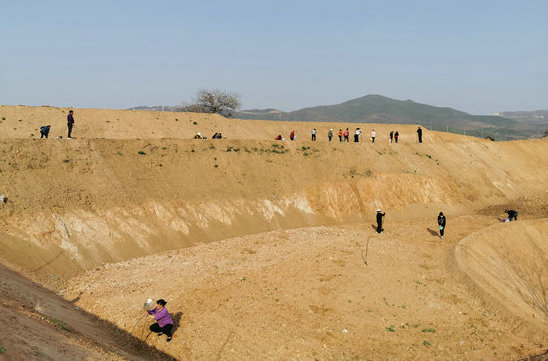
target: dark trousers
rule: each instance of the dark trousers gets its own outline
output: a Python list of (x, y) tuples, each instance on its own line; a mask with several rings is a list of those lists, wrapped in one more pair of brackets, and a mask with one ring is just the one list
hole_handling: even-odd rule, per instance
[(359, 142), (359, 136), (360, 135), (356, 134), (354, 136), (354, 142)]
[(422, 135), (419, 135), (418, 138), (419, 143), (422, 143)]
[(48, 133), (45, 133), (41, 132), (41, 138), (40, 136), (41, 140), (44, 136), (47, 140), (48, 136)]
[(440, 229), (440, 236), (443, 237), (444, 235), (444, 233), (445, 227), (444, 227)]
[(372, 137), (372, 143), (376, 142), (375, 141), (375, 137)]
[(395, 142), (398, 143), (398, 137), (395, 137)]
[(381, 233), (383, 229), (382, 228), (382, 222), (377, 222), (377, 228), (376, 232), (379, 233)]
[(156, 323), (150, 326), (150, 331), (157, 333), (161, 333), (165, 334), (169, 337), (173, 336), (172, 335), (172, 330), (173, 324), (168, 324), (163, 327), (160, 327), (158, 323)]
[(72, 128), (73, 128), (73, 124), (71, 123), (67, 123), (68, 131), (68, 138), (72, 137), (71, 136)]
[(332, 136), (328, 136), (328, 141), (331, 142), (332, 140)]
[(346, 135), (345, 134), (344, 139), (347, 143), (349, 141), (349, 137), (350, 136)]
[(342, 136), (339, 135), (339, 141), (342, 142)]
[(312, 134), (312, 138), (311, 139), (312, 141), (316, 141), (316, 134)]

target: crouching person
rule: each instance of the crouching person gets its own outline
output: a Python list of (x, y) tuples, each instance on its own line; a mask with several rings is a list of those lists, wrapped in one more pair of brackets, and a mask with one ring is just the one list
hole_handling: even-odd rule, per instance
[(149, 327), (152, 332), (158, 333), (158, 336), (160, 336), (165, 333), (167, 337), (167, 342), (170, 342), (172, 338), (172, 334), (173, 322), (165, 306), (167, 302), (161, 299), (156, 302), (157, 306), (155, 309), (147, 311), (157, 322)]

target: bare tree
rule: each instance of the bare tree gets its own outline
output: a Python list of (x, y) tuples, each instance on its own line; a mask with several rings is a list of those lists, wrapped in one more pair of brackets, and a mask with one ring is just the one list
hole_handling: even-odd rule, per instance
[(237, 93), (217, 89), (209, 90), (203, 89), (198, 91), (195, 97), (190, 104), (184, 104), (181, 110), (189, 112), (216, 113), (228, 117), (233, 116), (237, 110), (241, 108), (240, 95)]

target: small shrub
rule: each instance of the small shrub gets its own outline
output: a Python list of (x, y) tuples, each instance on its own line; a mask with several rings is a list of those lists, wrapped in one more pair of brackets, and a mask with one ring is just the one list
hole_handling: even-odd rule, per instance
[(1, 118), (3, 121), (7, 119), (4, 117)]
[(22, 119), (19, 119), (18, 122), (22, 122)]
[(426, 328), (421, 331), (424, 333), (434, 333), (436, 332), (434, 328)]
[(429, 346), (432, 344), (430, 342), (425, 340), (424, 342), (423, 340), (423, 345), (425, 346)]
[(386, 330), (390, 332), (395, 332), (394, 325), (390, 325), (392, 326), (386, 327)]
[(68, 159), (64, 159), (63, 162), (67, 163), (71, 160)]
[(218, 168), (218, 164), (215, 164), (214, 167), (217, 168)]
[(120, 156), (121, 156), (123, 155), (124, 154), (119, 151), (116, 153)]
[(2, 346), (0, 346), (0, 354), (4, 353), (6, 350), (6, 348)]
[(53, 323), (58, 327), (68, 332), (72, 332), (72, 330), (62, 321), (55, 319), (51, 319), (52, 323)]
[(432, 159), (432, 156), (430, 154), (426, 154), (426, 158), (427, 157), (430, 159)]
[(140, 155), (146, 155), (146, 153), (145, 152), (140, 150), (141, 151), (136, 152)]
[(195, 120), (193, 123), (193, 125), (197, 125), (198, 124)]

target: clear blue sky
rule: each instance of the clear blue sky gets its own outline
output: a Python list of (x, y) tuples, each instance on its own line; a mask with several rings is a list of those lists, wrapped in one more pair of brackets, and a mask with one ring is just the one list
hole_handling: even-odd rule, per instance
[(548, 109), (548, 0), (477, 0), (295, 1), (195, 1), (135, 0), (55, 1), (1, 0), (0, 43), (0, 104), (48, 105), (81, 107), (124, 108), (139, 105), (174, 105), (190, 99), (201, 88), (220, 88), (241, 93), (244, 108), (273, 107), (284, 110), (293, 110), (308, 106), (337, 103), (368, 94), (377, 94), (441, 106), (448, 106), (476, 114), (484, 114), (507, 110)]

